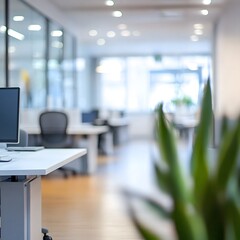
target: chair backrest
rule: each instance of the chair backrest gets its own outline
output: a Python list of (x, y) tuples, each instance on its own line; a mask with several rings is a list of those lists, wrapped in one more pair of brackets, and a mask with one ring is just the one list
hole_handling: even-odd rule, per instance
[(17, 144), (7, 144), (8, 147), (17, 146), (23, 147), (28, 146), (28, 133), (25, 131), (21, 129), (19, 131), (19, 143)]
[(67, 130), (68, 122), (68, 118), (66, 113), (57, 111), (45, 111), (40, 114), (39, 121), (40, 128), (41, 132), (42, 144), (46, 147), (64, 147), (67, 137), (66, 128)]

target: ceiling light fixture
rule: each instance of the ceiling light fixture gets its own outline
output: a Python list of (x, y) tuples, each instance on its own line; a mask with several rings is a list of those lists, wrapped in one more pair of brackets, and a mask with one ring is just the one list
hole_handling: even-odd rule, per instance
[(131, 35), (130, 31), (126, 30), (125, 30), (121, 32), (121, 34), (123, 37), (127, 37)]
[(6, 26), (2, 25), (1, 27), (0, 25), (0, 32), (4, 33), (5, 31), (6, 33), (6, 28), (7, 30)]
[(41, 26), (36, 24), (32, 24), (34, 25), (29, 25), (28, 28), (29, 31), (40, 31), (41, 30)]
[(101, 46), (105, 45), (106, 42), (105, 39), (101, 38), (97, 40), (97, 45)]
[(26, 37), (24, 35), (14, 30), (10, 29), (8, 29), (8, 35), (17, 39), (17, 40), (21, 40), (20, 41), (24, 39)]
[(105, 3), (106, 6), (113, 6), (114, 5), (114, 1), (110, 0), (106, 0)]
[(200, 29), (195, 29), (194, 32), (196, 35), (202, 35), (203, 33), (204, 32)]
[(63, 32), (60, 30), (55, 30), (51, 32), (51, 36), (54, 37), (59, 37), (63, 35)]
[(93, 30), (95, 29), (91, 30), (90, 30), (88, 34), (90, 34), (88, 35), (92, 37), (97, 36), (98, 33), (97, 30)]
[(23, 21), (24, 20), (24, 16), (14, 16), (13, 19), (13, 21), (20, 22), (18, 21)]
[(2, 25), (1, 27), (0, 25), (0, 31), (1, 33), (5, 33), (7, 31), (9, 36), (16, 38), (18, 40), (22, 40), (26, 37), (24, 35), (12, 29), (8, 29), (8, 32), (6, 26)]
[(191, 41), (195, 42), (199, 41), (199, 40), (198, 36), (194, 35), (191, 36)]
[(204, 27), (203, 24), (201, 24), (197, 23), (199, 24), (194, 24), (194, 29), (201, 29), (201, 31)]
[(123, 15), (121, 11), (113, 11), (112, 14), (114, 17), (122, 17), (122, 15)]
[(203, 0), (202, 4), (203, 3), (205, 5), (210, 5), (212, 2), (212, 0)]
[(201, 9), (201, 14), (206, 16), (207, 15), (209, 14), (208, 10), (204, 9), (202, 11)]
[(113, 31), (108, 31), (107, 33), (107, 37), (112, 38), (114, 38), (116, 35), (117, 34)]

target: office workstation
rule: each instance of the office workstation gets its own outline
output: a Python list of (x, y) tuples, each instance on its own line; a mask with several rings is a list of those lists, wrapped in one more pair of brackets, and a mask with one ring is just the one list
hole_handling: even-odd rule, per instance
[(0, 175), (1, 179), (0, 183), (1, 195), (0, 193), (1, 213), (1, 224), (0, 233), (1, 239), (8, 240), (27, 240), (34, 239), (38, 240), (42, 239), (41, 200), (41, 176), (46, 175), (60, 168), (74, 160), (81, 157), (87, 153), (86, 149), (43, 149), (30, 149), (22, 147), (20, 152), (15, 150), (11, 151), (7, 148), (7, 144), (18, 144), (20, 139), (19, 134), (19, 117), (20, 95), (20, 88), (0, 88), (0, 110), (1, 114), (0, 123)]
[[(46, 149), (36, 152), (8, 152), (8, 158), (12, 155), (12, 162), (0, 164), (1, 180), (7, 177), (10, 181), (2, 182), (0, 188), (5, 192), (1, 211), (6, 215), (12, 216), (11, 209), (4, 202), (9, 198), (7, 188), (12, 185), (20, 195), (24, 195), (22, 187), (29, 184), (31, 200), (36, 206), (36, 217), (30, 217), (30, 234), (35, 234), (35, 228), (40, 239), (42, 235), (39, 227), (48, 227), (53, 240), (78, 239), (101, 240), (116, 239), (141, 239), (135, 232), (123, 209), (123, 205), (119, 197), (119, 186), (151, 192), (152, 168), (151, 164), (155, 153), (153, 145), (154, 125), (154, 109), (161, 101), (166, 106), (178, 97), (190, 97), (194, 106), (199, 107), (204, 87), (209, 76), (213, 90), (214, 110), (216, 118), (226, 113), (233, 118), (240, 112), (238, 72), (240, 32), (235, 23), (239, 18), (239, 0), (212, 0), (208, 6), (205, 1), (173, 1), (170, 5), (165, 1), (147, 1), (115, 2), (115, 6), (107, 6), (104, 1), (95, 2), (52, 0), (2, 0), (0, 6), (0, 87), (20, 87), (20, 119), (19, 128), (27, 132), (30, 145), (41, 145), (41, 131), (39, 123), (39, 114), (44, 111), (58, 111), (67, 113), (69, 120), (66, 132), (74, 144), (69, 149), (59, 149), (61, 154), (53, 149)], [(183, 156), (189, 152), (183, 148), (187, 140), (181, 137), (182, 132), (195, 132), (199, 119), (192, 116), (175, 114), (171, 121), (181, 142), (180, 151)], [(103, 113), (99, 120), (107, 120), (107, 124), (95, 123), (82, 113), (93, 110), (115, 113), (108, 117)], [(58, 168), (72, 169), (81, 174), (69, 174), (66, 179)], [(115, 18), (113, 12), (117, 9), (121, 10), (123, 18)], [(2, 228), (4, 234), (14, 227), (11, 224)], [(99, 139), (104, 139), (104, 150), (99, 145)], [(27, 168), (28, 159), (32, 159), (33, 167)], [(21, 202), (13, 201), (12, 204), (22, 208)], [(20, 236), (25, 221), (17, 230)], [(29, 235), (24, 240), (36, 240)], [(24, 159), (18, 160), (18, 156), (25, 156)], [(19, 167), (19, 171), (9, 170)], [(30, 201), (28, 197), (20, 201)], [(39, 158), (44, 159), (41, 166)], [(19, 184), (14, 181), (19, 178)], [(44, 163), (52, 160), (48, 165)], [(23, 222), (19, 216), (18, 221)], [(124, 116), (120, 114), (123, 110)]]

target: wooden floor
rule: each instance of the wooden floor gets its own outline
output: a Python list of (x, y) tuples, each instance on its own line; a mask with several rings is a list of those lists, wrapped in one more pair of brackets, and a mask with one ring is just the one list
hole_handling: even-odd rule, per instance
[(141, 239), (132, 224), (126, 210), (126, 204), (120, 189), (133, 189), (139, 191), (151, 191), (151, 163), (154, 150), (153, 144), (148, 141), (131, 141), (116, 149), (111, 156), (99, 158), (99, 165), (97, 173), (92, 176), (73, 176), (66, 179), (60, 176), (48, 176), (43, 178), (42, 183), (42, 205), (43, 211), (42, 215), (43, 223), (43, 227), (47, 227), (54, 240), (139, 240)]

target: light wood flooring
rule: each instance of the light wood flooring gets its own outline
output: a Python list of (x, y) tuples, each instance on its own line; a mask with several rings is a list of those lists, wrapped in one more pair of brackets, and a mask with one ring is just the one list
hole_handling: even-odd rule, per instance
[(66, 179), (60, 176), (48, 176), (43, 178), (42, 183), (42, 213), (43, 227), (47, 227), (54, 240), (139, 240), (141, 239), (132, 224), (126, 209), (126, 203), (120, 189), (133, 189), (137, 191), (151, 191), (151, 187), (152, 157), (154, 153), (154, 147), (152, 142), (139, 140), (137, 141), (130, 141), (115, 149), (113, 155), (99, 157), (99, 164), (97, 173), (91, 176), (72, 176)]

